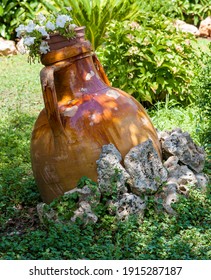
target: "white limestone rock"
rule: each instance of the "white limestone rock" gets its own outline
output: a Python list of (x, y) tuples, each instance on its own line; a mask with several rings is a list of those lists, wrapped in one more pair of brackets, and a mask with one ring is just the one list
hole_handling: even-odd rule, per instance
[(109, 201), (109, 206), (108, 206), (110, 214), (116, 215), (119, 220), (126, 220), (131, 215), (137, 215), (139, 219), (140, 218), (143, 217), (144, 213), (144, 211), (146, 208), (146, 204), (145, 199), (143, 199), (136, 195), (132, 193), (124, 193), (122, 196), (122, 197), (115, 201)]
[(178, 157), (179, 161), (183, 164), (187, 165), (190, 168), (197, 173), (199, 173), (203, 170), (204, 166), (205, 158), (205, 154), (204, 149), (196, 145), (193, 141), (188, 132), (182, 132), (181, 128), (177, 128), (169, 132), (164, 134), (160, 134), (160, 139), (162, 147), (164, 157), (167, 158), (172, 155)]
[(96, 223), (98, 219), (98, 218), (93, 212), (91, 206), (88, 202), (84, 201), (81, 201), (79, 204), (78, 210), (77, 208), (74, 212), (73, 218), (72, 216), (71, 221), (74, 222), (75, 222), (77, 218), (82, 219), (85, 225), (91, 222), (92, 223)]
[(128, 173), (131, 177), (131, 190), (134, 194), (138, 195), (147, 194), (151, 194), (155, 193), (161, 184), (167, 180), (167, 170), (163, 166), (161, 160), (153, 146), (152, 142), (150, 139), (132, 148), (129, 152), (125, 157), (124, 162), (125, 168)]
[(155, 202), (156, 200), (158, 207), (157, 207), (159, 210), (159, 205), (163, 206), (162, 207), (163, 210), (164, 208), (166, 212), (171, 215), (175, 215), (176, 213), (174, 209), (172, 207), (172, 203), (175, 203), (178, 199), (177, 187), (178, 187), (177, 183), (168, 182), (165, 186), (163, 186), (161, 191), (156, 193), (155, 196)]
[[(121, 163), (122, 158), (120, 153), (113, 144), (108, 144), (110, 145), (105, 145), (102, 147), (102, 151), (99, 160), (97, 160), (98, 185), (101, 193), (104, 194), (111, 194), (116, 191), (118, 195), (120, 195), (126, 192), (127, 192), (127, 185), (129, 182), (130, 177), (129, 175), (121, 164), (120, 161)], [(114, 185), (116, 185), (116, 190), (113, 189)], [(111, 183), (113, 182), (114, 184)]]

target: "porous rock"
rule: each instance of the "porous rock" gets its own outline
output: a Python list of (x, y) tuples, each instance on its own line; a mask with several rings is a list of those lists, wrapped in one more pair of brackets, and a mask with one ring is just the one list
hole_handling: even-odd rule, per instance
[(191, 24), (189, 24), (181, 20), (179, 20), (177, 19), (174, 23), (175, 26), (177, 30), (182, 30), (180, 31), (190, 33), (196, 36), (199, 36), (200, 34), (199, 29), (195, 26)]
[(105, 145), (102, 147), (102, 151), (99, 160), (97, 160), (98, 185), (101, 192), (102, 193), (112, 194), (113, 190), (112, 187), (112, 180), (115, 181), (117, 192), (118, 195), (122, 194), (126, 192), (127, 192), (127, 185), (129, 182), (130, 177), (129, 175), (123, 167), (120, 162), (121, 162), (122, 158), (120, 153), (113, 144), (108, 144), (110, 145)]
[(17, 54), (17, 50), (15, 44), (15, 42), (11, 40), (5, 40), (2, 38), (0, 38), (0, 56), (4, 56), (13, 55)]
[(125, 168), (131, 177), (131, 189), (133, 193), (138, 195), (145, 194), (151, 194), (155, 193), (161, 184), (166, 181), (167, 177), (167, 170), (163, 166), (159, 156), (158, 155), (153, 146), (152, 142), (149, 138), (148, 140), (132, 148), (129, 152), (125, 157), (124, 162)]
[(200, 36), (203, 37), (211, 37), (211, 16), (208, 16), (205, 20), (201, 21), (199, 28)]
[(188, 193), (191, 186), (198, 186), (198, 182), (196, 177), (193, 171), (189, 169), (186, 165), (182, 165), (178, 164), (179, 160), (179, 158), (175, 156), (172, 156), (168, 158), (168, 159), (164, 164), (165, 167), (167, 168), (168, 174), (167, 184), (174, 184), (177, 188), (177, 190), (178, 192), (186, 195)]
[(45, 224), (46, 221), (52, 221), (59, 222), (59, 220), (58, 220), (56, 211), (52, 210), (54, 209), (47, 210), (45, 209), (46, 203), (40, 203), (38, 204), (37, 205), (37, 211), (39, 219), (42, 224)]
[(100, 200), (101, 194), (98, 187), (96, 186), (92, 186), (86, 185), (81, 188), (75, 188), (65, 193), (67, 195), (75, 193), (78, 193), (79, 197), (79, 202), (85, 201), (87, 202), (92, 206), (90, 207), (95, 207), (99, 204)]
[[(93, 188), (87, 185), (86, 185), (81, 188), (73, 188), (75, 189), (69, 191), (64, 194), (66, 196), (70, 196), (75, 193), (79, 194), (78, 195), (78, 200), (75, 204), (75, 209), (71, 216), (71, 218), (65, 221), (66, 220), (60, 220), (58, 212), (50, 207), (50, 208), (45, 209), (45, 207), (46, 203), (41, 203), (37, 205), (37, 212), (41, 223), (45, 224), (46, 222), (51, 221), (55, 222), (56, 223), (70, 223), (75, 222), (77, 218), (81, 219), (85, 225), (90, 222), (92, 223), (96, 223), (98, 219), (97, 217), (92, 210), (93, 209), (99, 204), (101, 194), (100, 193), (98, 188), (94, 186), (93, 187)], [(69, 211), (73, 211), (70, 208)]]
[(177, 189), (178, 185), (176, 183), (168, 182), (167, 182), (165, 186), (163, 186), (161, 190), (155, 194), (155, 200), (159, 206), (161, 203), (162, 208), (164, 208), (167, 213), (173, 215), (177, 214), (176, 213), (174, 209), (172, 207), (172, 203), (174, 203), (176, 202), (178, 198)]
[(93, 212), (90, 204), (86, 201), (81, 201), (80, 203), (79, 201), (79, 205), (78, 209), (75, 210), (74, 213), (73, 217), (71, 219), (72, 222), (75, 222), (77, 218), (82, 219), (85, 225), (90, 222), (92, 223), (96, 223), (98, 219), (98, 218)]
[(197, 173), (199, 174), (195, 174), (198, 184), (197, 184), (200, 189), (204, 192), (206, 192), (207, 188), (207, 183), (208, 185), (209, 180), (208, 176), (203, 173)]
[(136, 215), (140, 218), (143, 217), (146, 206), (145, 199), (143, 199), (140, 197), (132, 193), (125, 193), (116, 201), (110, 201), (109, 204), (109, 209), (111, 214), (115, 214), (119, 220), (126, 220), (129, 216), (130, 215)]
[(167, 158), (172, 155), (177, 156), (180, 162), (186, 165), (194, 171), (198, 173), (199, 173), (203, 170), (204, 166), (205, 158), (205, 153), (203, 149), (195, 144), (191, 138), (188, 132), (182, 132), (181, 128), (177, 128), (169, 132), (161, 133), (160, 134), (160, 139), (162, 147), (164, 157)]

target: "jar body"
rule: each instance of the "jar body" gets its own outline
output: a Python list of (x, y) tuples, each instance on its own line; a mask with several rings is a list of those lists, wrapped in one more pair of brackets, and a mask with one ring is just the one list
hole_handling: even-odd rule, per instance
[[(97, 182), (97, 169), (96, 162), (99, 158), (101, 152), (102, 146), (110, 143), (114, 144), (124, 158), (131, 148), (145, 141), (150, 138), (156, 150), (160, 155), (160, 144), (155, 130), (147, 114), (141, 104), (128, 94), (118, 89), (112, 87), (106, 84), (96, 70), (91, 58), (85, 59), (84, 68), (82, 59), (79, 64), (68, 66), (54, 74), (54, 80), (56, 97), (49, 106), (49, 99), (45, 100), (45, 107), (40, 114), (36, 122), (32, 133), (31, 146), (31, 157), (34, 176), (43, 200), (48, 203), (55, 198), (76, 187), (77, 183), (82, 176), (86, 176)], [(54, 110), (52, 113), (48, 107), (57, 106), (57, 116)], [(59, 123), (57, 123), (56, 118), (59, 118)], [(60, 129), (56, 128), (60, 125)]]

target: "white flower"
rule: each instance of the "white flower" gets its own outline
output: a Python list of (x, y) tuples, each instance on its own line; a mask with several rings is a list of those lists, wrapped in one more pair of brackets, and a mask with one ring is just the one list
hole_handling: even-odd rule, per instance
[(66, 7), (67, 11), (71, 11), (72, 9), (72, 7)]
[(30, 33), (33, 32), (36, 26), (32, 20), (31, 21), (30, 20), (28, 24), (25, 28), (26, 32)]
[(139, 29), (140, 29), (140, 25), (136, 22), (131, 22), (129, 25), (132, 30)]
[(14, 30), (17, 32), (17, 37), (21, 37), (21, 35), (25, 33), (26, 27), (25, 29), (25, 25), (21, 24), (22, 25), (18, 25), (20, 26)]
[(36, 37), (28, 37), (24, 38), (24, 39), (23, 43), (27, 46), (30, 46), (34, 44), (34, 39), (35, 41)]
[(56, 30), (55, 29), (55, 26), (52, 22), (48, 21), (46, 24), (46, 28), (52, 31)]
[(40, 23), (44, 23), (46, 21), (46, 17), (41, 13), (40, 12), (37, 16), (37, 18)]
[(70, 24), (70, 28), (74, 29), (78, 26), (76, 24)]
[(58, 15), (57, 19), (56, 20), (56, 26), (59, 27), (63, 28), (65, 25), (65, 23), (72, 20), (72, 18), (66, 15)]
[(137, 46), (133, 46), (129, 48), (131, 49), (128, 50), (129, 55), (135, 55), (139, 53), (139, 50)]
[(50, 49), (48, 43), (46, 41), (42, 41), (40, 45), (40, 49), (39, 47), (40, 51), (40, 53), (42, 54), (46, 54), (49, 50), (50, 52)]
[(48, 35), (47, 31), (46, 31), (44, 26), (36, 26), (36, 30), (40, 32), (42, 35), (43, 36), (48, 36)]

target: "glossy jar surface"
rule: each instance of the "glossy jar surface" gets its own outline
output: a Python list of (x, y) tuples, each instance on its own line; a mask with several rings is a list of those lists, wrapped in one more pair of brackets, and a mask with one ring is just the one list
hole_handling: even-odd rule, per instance
[(51, 52), (41, 59), (47, 65), (41, 72), (41, 81), (45, 106), (38, 117), (33, 129), (31, 143), (31, 157), (34, 176), (43, 200), (48, 203), (65, 192), (74, 188), (81, 177), (86, 176), (97, 182), (97, 171), (96, 162), (99, 158), (101, 151), (103, 145), (113, 143), (120, 152), (123, 158), (131, 148), (150, 138), (153, 142), (155, 148), (160, 155), (160, 144), (155, 130), (149, 118), (142, 105), (129, 95), (119, 89), (111, 87), (102, 67), (97, 58), (93, 53), (89, 42), (83, 41), (55, 51), (55, 53)]

